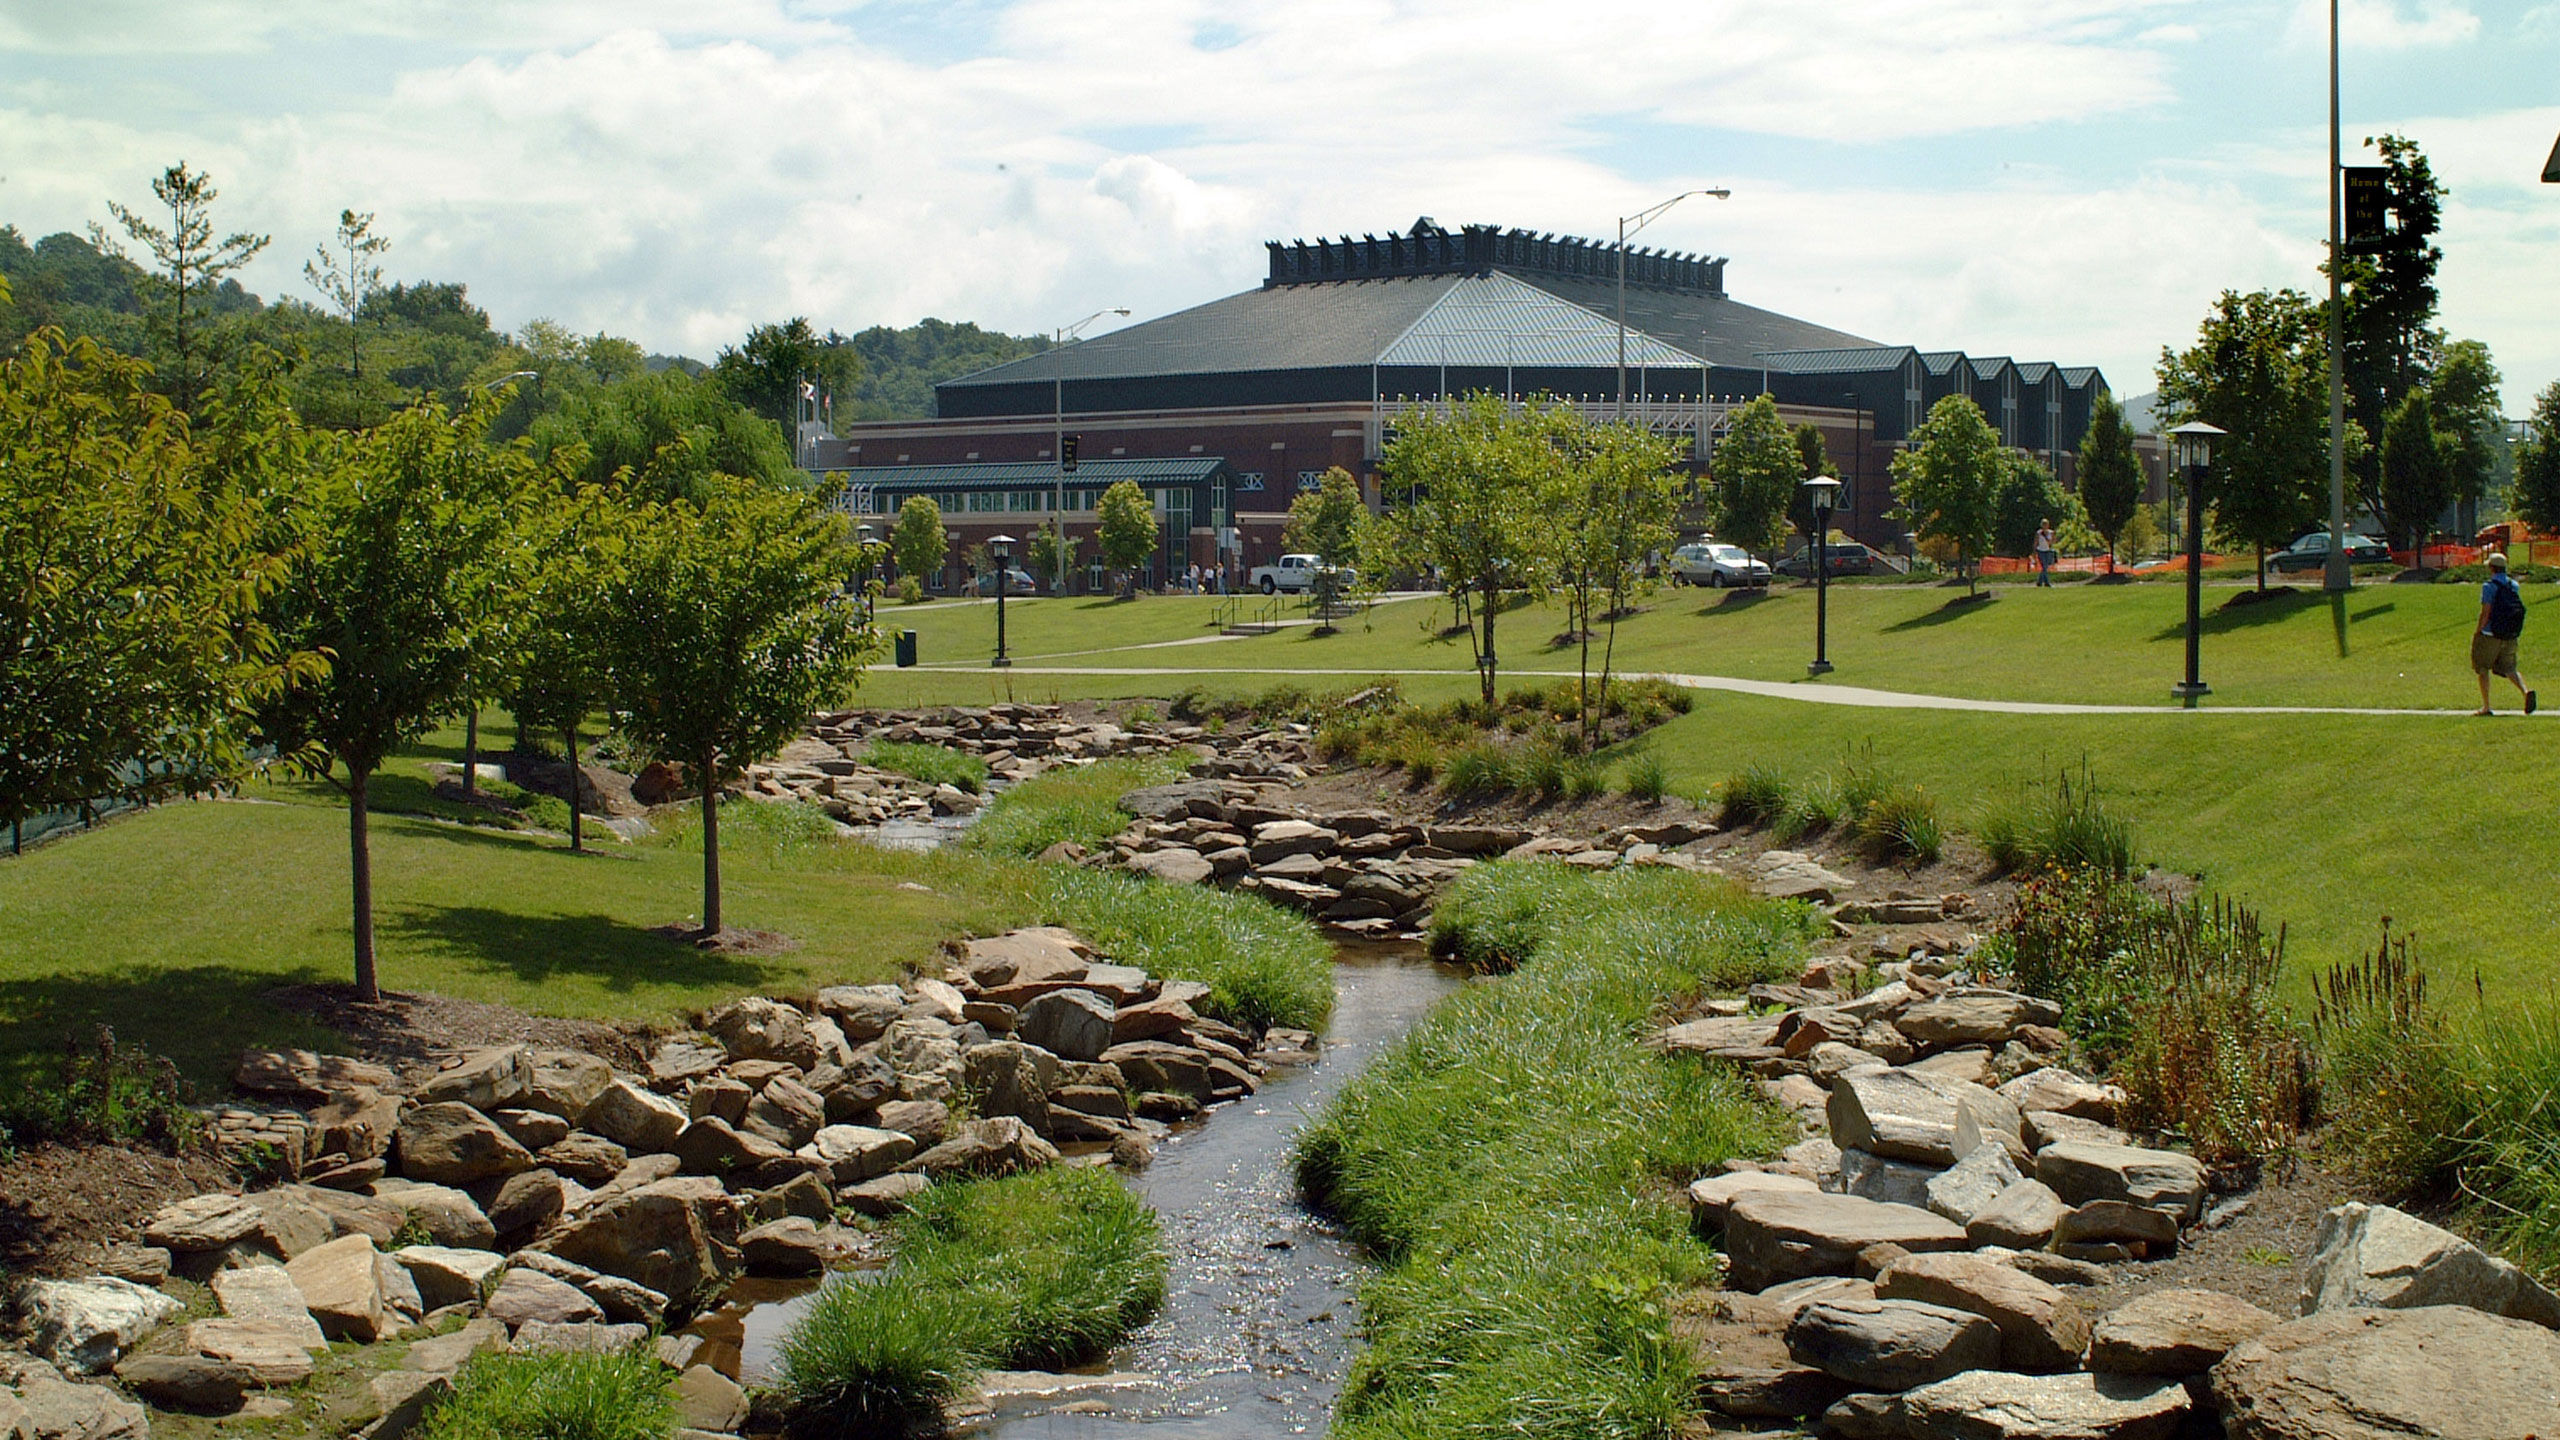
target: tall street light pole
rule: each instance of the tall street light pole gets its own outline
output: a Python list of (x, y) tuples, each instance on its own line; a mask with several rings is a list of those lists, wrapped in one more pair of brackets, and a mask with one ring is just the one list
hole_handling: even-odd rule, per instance
[(1624, 419), (1627, 400), (1626, 373), (1627, 328), (1626, 315), (1626, 247), (1629, 238), (1683, 200), (1697, 196), (1709, 196), (1720, 199), (1730, 198), (1728, 187), (1687, 191), (1632, 215), (1619, 217), (1616, 259), (1616, 314), (1617, 336), (1616, 379), (1616, 408), (1618, 418)]
[(993, 667), (1003, 668), (1012, 666), (1007, 644), (1005, 600), (1011, 571), (1012, 547), (1016, 543), (1014, 537), (1001, 533), (991, 537), (987, 543), (996, 567), (996, 613), (997, 625), (996, 652), (991, 662)]
[[(1063, 370), (1053, 372), (1053, 460), (1057, 467), (1053, 489), (1052, 533), (1055, 538), (1053, 584), (1061, 594), (1065, 589), (1068, 551), (1070, 547), (1066, 544), (1063, 495), (1065, 474), (1063, 416)], [(1076, 339), (1085, 327), (1106, 316), (1128, 317), (1132, 312), (1126, 307), (1110, 307), (1054, 331), (1053, 354)]]
[(2171, 691), (2187, 708), (2194, 709), (2199, 698), (2212, 692), (2200, 677), (2200, 599), (2203, 517), (2201, 488), (2211, 461), (2213, 443), (2228, 432), (2203, 421), (2192, 421), (2171, 429), (2172, 460), (2185, 471), (2187, 575), (2185, 649), (2185, 679)]
[(2324, 590), (2335, 594), (2352, 587), (2352, 568), (2344, 542), (2344, 421), (2342, 292), (2343, 230), (2340, 131), (2339, 0), (2330, 0), (2329, 99), (2329, 261), (2328, 358), (2330, 481), (2329, 544), (2324, 567)]
[(1804, 482), (1815, 527), (1814, 565), (1817, 587), (1817, 655), (1807, 668), (1810, 676), (1817, 677), (1830, 673), (1833, 667), (1827, 658), (1827, 584), (1829, 568), (1827, 538), (1834, 507), (1842, 482), (1835, 477), (1825, 475), (1810, 478)]

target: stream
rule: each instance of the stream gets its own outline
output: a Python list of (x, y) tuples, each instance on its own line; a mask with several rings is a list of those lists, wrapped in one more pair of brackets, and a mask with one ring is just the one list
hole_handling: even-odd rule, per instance
[[(1084, 1376), (991, 1376), (990, 1409), (973, 1432), (990, 1440), (1241, 1440), (1245, 1437), (1323, 1433), (1356, 1346), (1355, 1290), (1369, 1267), (1357, 1249), (1299, 1202), (1292, 1166), (1295, 1135), (1351, 1077), (1464, 982), (1461, 972), (1431, 963), (1418, 945), (1347, 942), (1336, 946), (1336, 1011), (1318, 1064), (1274, 1068), (1259, 1093), (1217, 1108), (1164, 1140), (1149, 1170), (1128, 1179), (1133, 1190), (1159, 1213), (1171, 1264), (1166, 1302), (1158, 1316)], [(695, 1328), (714, 1342), (708, 1358), (750, 1384), (771, 1377), (775, 1346), (806, 1304), (809, 1283), (744, 1281)]]

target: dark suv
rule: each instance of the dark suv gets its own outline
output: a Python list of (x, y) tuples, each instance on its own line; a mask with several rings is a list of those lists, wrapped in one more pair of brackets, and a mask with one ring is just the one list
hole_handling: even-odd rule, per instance
[[(1831, 543), (1828, 548), (1828, 569), (1832, 577), (1869, 575), (1874, 571), (1875, 553), (1863, 544), (1851, 540)], [(1803, 579), (1813, 578), (1815, 563), (1814, 548), (1809, 545), (1778, 562), (1773, 568), (1777, 574)]]

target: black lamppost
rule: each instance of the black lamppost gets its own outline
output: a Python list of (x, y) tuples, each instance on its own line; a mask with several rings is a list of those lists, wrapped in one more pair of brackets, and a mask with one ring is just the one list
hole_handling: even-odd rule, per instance
[(858, 580), (865, 624), (876, 624), (876, 606), (872, 590), (876, 559), (876, 532), (872, 525), (865, 523), (856, 526), (857, 552), (859, 559)]
[(2187, 614), (2186, 618), (2185, 679), (2171, 690), (2187, 708), (2194, 708), (2199, 698), (2212, 692), (2200, 678), (2201, 582), (2203, 531), (2202, 485), (2210, 465), (2214, 441), (2228, 432), (2203, 421), (2191, 421), (2170, 430), (2172, 462), (2184, 470), (2186, 483)]
[(998, 631), (996, 654), (991, 663), (995, 667), (1009, 667), (1012, 663), (1007, 652), (1005, 593), (1008, 587), (1012, 546), (1016, 543), (1014, 537), (1002, 533), (991, 537), (988, 543), (996, 566), (996, 610)]
[(1817, 587), (1817, 655), (1808, 667), (1809, 675), (1817, 677), (1830, 673), (1833, 667), (1827, 658), (1827, 599), (1828, 557), (1827, 536), (1841, 483), (1835, 476), (1814, 476), (1804, 482), (1815, 530), (1814, 549), (1814, 569)]

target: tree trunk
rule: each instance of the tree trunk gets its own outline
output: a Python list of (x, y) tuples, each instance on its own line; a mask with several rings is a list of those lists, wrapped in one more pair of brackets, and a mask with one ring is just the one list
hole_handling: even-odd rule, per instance
[(2260, 542), (2256, 547), (2256, 587), (2258, 592), (2262, 594), (2267, 590), (2266, 571), (2266, 546)]
[(1592, 747), (1592, 704), (1589, 689), (1591, 637), (1590, 592), (1586, 591), (1582, 600), (1577, 625), (1579, 636), (1578, 716), (1584, 752), (1588, 753)]
[(474, 703), (466, 719), (466, 735), (463, 759), (462, 790), (466, 802), (476, 796), (478, 753), (478, 705)]
[(348, 787), (354, 965), (356, 997), (360, 1003), (378, 1003), (381, 997), (376, 969), (370, 867), (368, 819), (369, 768), (351, 767)]
[(1604, 646), (1602, 671), (1599, 692), (1599, 707), (1601, 714), (1602, 730), (1605, 737), (1606, 699), (1610, 684), (1616, 632), (1620, 615), (1625, 609), (1622, 596), (1611, 594), (1607, 638)]
[(704, 871), (703, 938), (716, 938), (722, 931), (719, 860), (718, 853), (718, 794), (713, 752), (706, 752), (702, 759), (699, 778), (702, 788)]
[(1495, 648), (1495, 632), (1500, 593), (1497, 582), (1488, 576), (1485, 582), (1482, 609), (1482, 643), (1479, 654), (1482, 699), (1489, 719), (1495, 704), (1497, 665)]
[(565, 736), (569, 770), (570, 839), (572, 853), (582, 852), (581, 806), (580, 799), (582, 777), (578, 757), (578, 727), (574, 720), (566, 729)]

